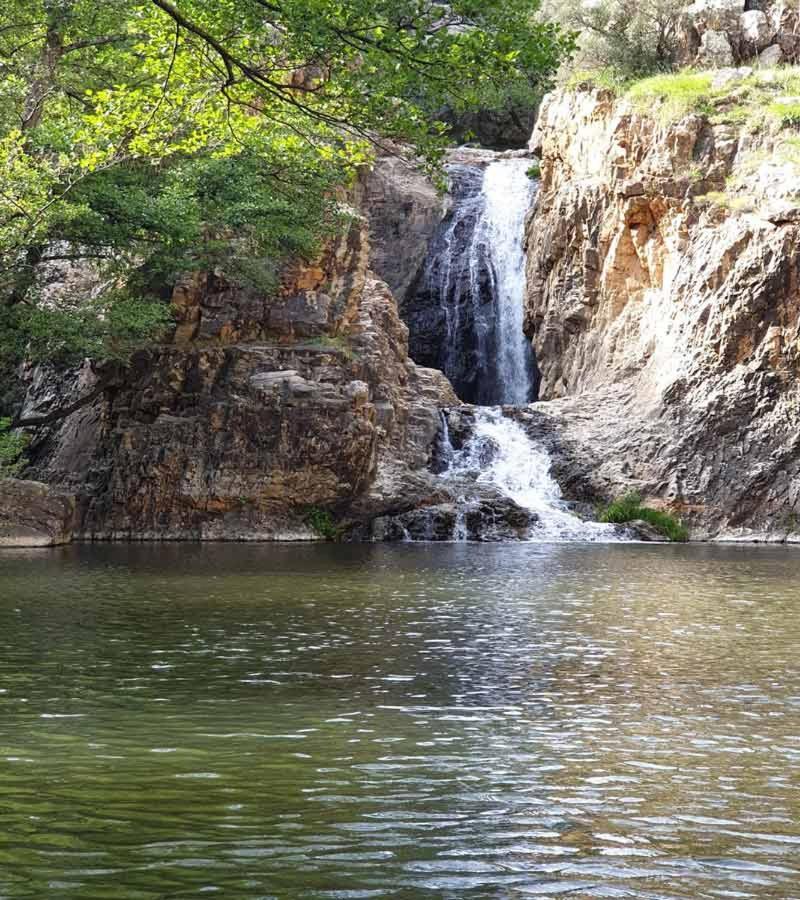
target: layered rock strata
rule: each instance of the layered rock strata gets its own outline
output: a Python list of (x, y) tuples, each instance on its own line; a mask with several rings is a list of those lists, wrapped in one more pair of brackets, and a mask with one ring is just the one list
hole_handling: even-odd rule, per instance
[[(369, 270), (369, 244), (366, 223), (358, 217), (314, 264), (290, 266), (276, 295), (269, 297), (243, 292), (208, 274), (178, 284), (172, 297), (178, 323), (172, 340), (135, 356), (129, 369), (97, 401), (54, 426), (40, 428), (33, 434), (31, 475), (72, 492), (77, 497), (76, 536), (93, 539), (209, 539), (242, 540), (307, 539), (319, 536), (309, 522), (312, 508), (342, 522), (362, 521), (436, 500), (427, 471), (440, 421), (438, 408), (458, 402), (442, 374), (416, 366), (407, 355), (408, 336), (389, 288)], [(97, 377), (89, 366), (65, 376), (39, 371), (33, 377), (23, 414), (39, 416), (94, 388)]]
[(633, 489), (681, 514), (692, 524), (694, 538), (795, 539), (800, 531), (800, 214), (791, 130), (767, 129), (756, 134), (692, 114), (673, 124), (660, 124), (604, 91), (589, 88), (572, 93), (555, 93), (545, 100), (531, 146), (541, 157), (542, 181), (537, 208), (528, 225), (527, 331), (533, 339), (542, 373), (542, 407), (571, 448), (571, 464), (586, 473), (585, 494), (607, 497)]

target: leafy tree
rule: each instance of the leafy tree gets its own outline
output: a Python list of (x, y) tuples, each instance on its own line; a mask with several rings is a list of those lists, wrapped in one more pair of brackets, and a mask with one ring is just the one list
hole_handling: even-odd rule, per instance
[(572, 61), (576, 69), (608, 69), (618, 81), (623, 81), (670, 69), (674, 48), (674, 23), (681, 6), (673, 0), (544, 0), (541, 14), (551, 17), (566, 27), (580, 33), (578, 49)]
[(7, 418), (0, 418), (0, 479), (13, 477), (19, 473), (25, 463), (23, 453), (27, 444), (27, 438), (18, 432), (10, 431), (11, 420)]
[[(432, 170), (441, 161), (447, 129), (426, 113), (440, 107), (475, 108), (490, 92), (547, 81), (570, 46), (570, 38), (534, 17), (539, 0), (347, 0), (6, 0), (0, 12), (0, 165), (5, 173), (0, 190), (0, 363), (24, 350), (39, 358), (62, 359), (83, 355), (119, 357), (165, 324), (164, 290), (183, 272), (213, 265), (235, 279), (249, 279), (266, 288), (283, 257), (310, 253), (337, 218), (336, 186), (346, 183), (384, 140), (410, 142)], [(45, 290), (48, 267), (90, 260), (98, 274), (91, 296), (64, 297)]]

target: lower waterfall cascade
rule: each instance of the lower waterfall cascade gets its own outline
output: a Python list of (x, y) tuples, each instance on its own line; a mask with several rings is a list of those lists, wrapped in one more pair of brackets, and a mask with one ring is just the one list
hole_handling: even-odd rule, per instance
[[(521, 424), (505, 414), (503, 409), (498, 407), (475, 408), (475, 424), (469, 438), (459, 450), (454, 449), (450, 440), (448, 427), (444, 416), (442, 451), (448, 466), (440, 477), (457, 485), (469, 482), (492, 487), (530, 514), (532, 523), (525, 536), (527, 540), (548, 542), (565, 541), (603, 542), (621, 540), (617, 526), (583, 520), (570, 511), (557, 482), (551, 475), (551, 459), (545, 447), (531, 438)], [(465, 494), (458, 498), (453, 540), (467, 540), (464, 524), (465, 513), (471, 501)]]
[(462, 399), (476, 405), (467, 407), (470, 427), (456, 449), (450, 439), (447, 413), (443, 414), (437, 461), (439, 478), (453, 499), (452, 505), (431, 507), (425, 522), (394, 520), (395, 535), (402, 540), (442, 540), (613, 541), (621, 539), (617, 526), (585, 521), (571, 511), (551, 473), (552, 461), (544, 444), (532, 438), (507, 407), (522, 407), (538, 399), (538, 369), (532, 347), (524, 332), (525, 268), (524, 231), (527, 216), (535, 199), (538, 184), (531, 179), (529, 158), (498, 158), (485, 165), (450, 165), (452, 209), (432, 243), (422, 276), (409, 305), (405, 306), (416, 361), (444, 370)]

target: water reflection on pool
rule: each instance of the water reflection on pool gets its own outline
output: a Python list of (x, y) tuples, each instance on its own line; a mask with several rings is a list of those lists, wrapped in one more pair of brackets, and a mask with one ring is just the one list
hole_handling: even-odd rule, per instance
[(787, 548), (613, 545), (245, 546), (80, 546), (58, 550), (0, 553), (0, 897), (158, 898), (169, 897), (293, 898), (630, 897), (637, 898), (800, 898), (800, 551)]

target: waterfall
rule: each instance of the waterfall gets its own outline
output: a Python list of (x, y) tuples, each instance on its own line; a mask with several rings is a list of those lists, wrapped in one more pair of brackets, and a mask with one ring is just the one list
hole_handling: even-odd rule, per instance
[(497, 326), (496, 353), (497, 379), (501, 387), (499, 400), (501, 404), (522, 405), (534, 398), (534, 361), (530, 344), (524, 333), (525, 256), (523, 247), (525, 220), (534, 195), (534, 185), (527, 173), (531, 163), (523, 158), (492, 163), (485, 172), (482, 189), (483, 211), (479, 232), (487, 247), (493, 276)]
[[(532, 523), (527, 536), (529, 541), (614, 541), (620, 539), (616, 526), (584, 521), (570, 511), (558, 484), (551, 474), (551, 460), (544, 446), (532, 440), (520, 424), (495, 407), (475, 410), (475, 424), (469, 438), (460, 450), (450, 449), (450, 466), (441, 476), (462, 491), (458, 501), (457, 522), (464, 520), (464, 511), (473, 501), (463, 493), (464, 482), (493, 488), (530, 514)], [(453, 540), (466, 540), (463, 528), (454, 530)]]
[(411, 353), (416, 362), (444, 370), (462, 401), (476, 406), (450, 411), (459, 428), (454, 447), (448, 415), (444, 413), (431, 468), (450, 500), (382, 520), (377, 530), (388, 539), (438, 540), (619, 541), (618, 528), (584, 520), (572, 512), (552, 474), (552, 462), (544, 444), (534, 439), (506, 406), (522, 407), (538, 399), (538, 369), (532, 348), (523, 331), (525, 292), (525, 221), (538, 187), (528, 176), (530, 161), (524, 158), (495, 159), (487, 165), (450, 165), (452, 208), (433, 241), (417, 286), (403, 302), (403, 317), (409, 326)]
[(523, 331), (524, 271), (524, 221), (535, 194), (535, 183), (526, 175), (531, 162), (524, 159), (496, 160), (487, 166), (457, 164), (449, 167), (453, 208), (434, 239), (418, 285), (403, 304), (403, 317), (409, 326), (411, 351), (416, 362), (443, 370), (462, 400), (481, 405), (524, 404), (537, 399), (538, 373), (532, 348)]

